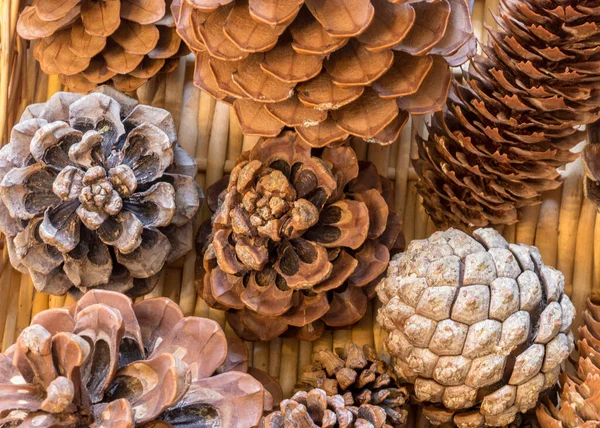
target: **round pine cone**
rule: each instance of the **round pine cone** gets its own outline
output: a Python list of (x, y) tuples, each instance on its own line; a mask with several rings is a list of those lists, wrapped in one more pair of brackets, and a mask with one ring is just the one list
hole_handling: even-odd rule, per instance
[(133, 91), (157, 73), (172, 71), (177, 65), (180, 57), (190, 52), (177, 34), (174, 21), (164, 0), (35, 0), (32, 5), (24, 7), (17, 24), (17, 32), (22, 38), (34, 41), (33, 54), (46, 74), (58, 74), (60, 79), (71, 91), (88, 92), (98, 84), (111, 83), (118, 89), (124, 91)]
[(92, 290), (83, 296), (74, 307), (45, 310), (34, 317), (30, 326), (24, 329), (13, 346), (1, 355), (0, 392), (3, 398), (0, 407), (0, 426), (54, 427), (107, 427), (210, 426), (245, 428), (257, 425), (262, 415), (264, 404), (271, 402), (271, 396), (257, 379), (241, 371), (227, 371), (228, 361), (239, 359), (236, 355), (228, 355), (227, 339), (218, 323), (205, 318), (185, 317), (178, 305), (165, 298), (147, 299), (133, 305), (130, 299), (119, 293), (103, 290)]
[(392, 190), (390, 181), (380, 176), (372, 163), (359, 163), (353, 149), (347, 146), (314, 150), (293, 132), (287, 131), (280, 136), (261, 141), (250, 151), (241, 156), (229, 177), (217, 183), (208, 191), (209, 205), (216, 211), (212, 219), (212, 230), (198, 233), (197, 287), (210, 306), (228, 310), (228, 320), (239, 336), (246, 340), (270, 340), (284, 333), (290, 326), (298, 328), (288, 332), (312, 341), (321, 335), (325, 324), (332, 327), (344, 327), (356, 323), (365, 313), (368, 299), (374, 295), (374, 286), (385, 272), (392, 248), (397, 244), (401, 224), (399, 215), (392, 211)]
[(196, 171), (195, 161), (176, 143), (176, 129), (169, 112), (141, 104), (106, 86), (105, 93), (96, 92), (85, 96), (69, 93), (57, 93), (45, 103), (29, 106), (11, 133), (10, 142), (0, 150), (0, 229), (5, 235), (11, 263), (18, 270), (31, 275), (35, 286), (39, 291), (56, 294), (85, 292), (89, 287), (101, 287), (138, 296), (149, 292), (156, 284), (165, 263), (185, 255), (193, 245), (192, 221), (201, 202), (201, 193), (194, 179)]
[(440, 110), (446, 100), (451, 79), (450, 67), (464, 62), (475, 48), (467, 0), (416, 1), (404, 2), (393, 0), (310, 0), (274, 1), (252, 0), (173, 0), (172, 11), (180, 36), (196, 54), (195, 84), (216, 98), (233, 104), (244, 134), (274, 137), (285, 127), (293, 127), (312, 147), (321, 147), (354, 135), (382, 144), (389, 144), (397, 138), (410, 113), (422, 114)]
[[(600, 25), (597, 2), (546, 0), (501, 0), (496, 20), (500, 30), (489, 29), (489, 45), (483, 48), (486, 56), (475, 56), (463, 78), (463, 85), (455, 82), (445, 109), (434, 116), (426, 139), (418, 139), (419, 159), (413, 162), (420, 179), (417, 188), (422, 197), (425, 209), (439, 228), (457, 227), (466, 230), (501, 224), (517, 223), (520, 208), (541, 203), (543, 192), (558, 188), (561, 184), (559, 168), (577, 158), (579, 154), (569, 151), (586, 138), (580, 126), (600, 119), (600, 99), (597, 92), (600, 69), (596, 66), (600, 49), (597, 42)], [(591, 166), (586, 182), (589, 196), (600, 201), (597, 183), (600, 178), (597, 159)], [(589, 156), (598, 156), (598, 147), (587, 152)]]
[(424, 410), (428, 418), (436, 423), (454, 422), (460, 427), (503, 426), (511, 423), (517, 414), (535, 407), (541, 392), (554, 385), (558, 378), (561, 364), (573, 349), (573, 336), (570, 329), (576, 311), (564, 290), (564, 277), (560, 272), (543, 264), (538, 250), (532, 246), (508, 244), (494, 229), (477, 229), (473, 238), (458, 230), (450, 229), (444, 232), (436, 232), (429, 239), (412, 241), (406, 252), (393, 258), (386, 278), (378, 285), (378, 294), (383, 303), (377, 320), (388, 333), (385, 342), (389, 351), (395, 358), (395, 370), (400, 378), (414, 383), (415, 396), (420, 401), (432, 404)]
[(390, 428), (386, 423), (386, 414), (384, 408), (373, 404), (364, 404), (357, 406), (347, 404), (341, 395), (328, 396), (324, 390), (316, 388), (308, 392), (302, 391), (298, 392), (290, 399), (283, 400), (280, 404), (280, 410), (270, 413), (261, 420), (258, 428), (313, 427), (342, 428)]
[(303, 368), (299, 381), (308, 386), (308, 390), (315, 388), (323, 389), (330, 396), (341, 394), (347, 406), (359, 406), (365, 404), (373, 404), (383, 408), (386, 414), (386, 424), (397, 428), (407, 422), (408, 409), (404, 409), (409, 397), (409, 393), (406, 387), (399, 387), (393, 370), (383, 361), (379, 359), (374, 349), (364, 344), (362, 350), (357, 344), (349, 344), (344, 348), (337, 348), (335, 353), (325, 349), (315, 352), (312, 357), (313, 362)]
[(542, 402), (535, 411), (541, 428), (579, 427), (600, 427), (600, 404), (597, 400), (600, 393), (600, 306), (592, 304), (588, 299), (587, 310), (583, 315), (584, 325), (578, 328), (578, 335), (577, 350), (579, 354), (579, 360), (577, 364), (577, 376), (572, 376), (565, 372), (561, 374), (562, 391), (557, 407), (548, 398)]

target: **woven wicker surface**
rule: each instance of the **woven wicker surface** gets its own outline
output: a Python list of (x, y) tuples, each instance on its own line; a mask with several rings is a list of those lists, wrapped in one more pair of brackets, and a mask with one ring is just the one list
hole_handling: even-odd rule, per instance
[[(564, 183), (561, 188), (546, 195), (543, 204), (522, 211), (520, 223), (503, 229), (502, 233), (509, 241), (536, 245), (540, 250), (546, 264), (557, 267), (565, 274), (568, 291), (576, 307), (582, 312), (588, 295), (600, 301), (600, 215), (596, 216), (596, 208), (582, 196), (582, 165), (577, 161), (563, 171)], [(179, 126), (179, 143), (195, 157), (199, 167), (198, 182), (204, 188), (231, 170), (237, 155), (255, 145), (256, 138), (243, 136), (234, 114), (228, 105), (215, 101), (192, 85), (193, 61), (190, 57), (180, 59), (179, 67), (169, 75), (154, 78), (135, 93), (140, 102), (169, 110)], [(25, 42), (16, 36), (15, 29), (20, 4), (20, 0), (4, 0), (0, 5), (0, 143), (6, 144), (11, 129), (27, 104), (44, 101), (62, 88), (56, 76), (47, 76), (41, 72)], [(423, 209), (415, 188), (416, 175), (410, 165), (410, 157), (415, 155), (415, 134), (424, 132), (424, 117), (414, 117), (408, 123), (397, 142), (390, 146), (384, 147), (357, 141), (352, 144), (361, 159), (367, 159), (375, 163), (380, 171), (395, 182), (395, 205), (404, 218), (404, 234), (408, 240), (427, 237), (435, 228)], [(328, 332), (318, 341), (311, 343), (285, 338), (265, 343), (248, 343), (252, 365), (267, 371), (279, 380), (286, 396), (293, 390), (298, 370), (309, 361), (313, 350), (321, 348), (335, 348), (349, 341), (374, 345), (379, 352), (383, 353), (381, 332), (375, 321), (377, 304), (371, 303), (363, 320), (351, 330)], [(11, 269), (5, 248), (0, 263), (0, 334), (3, 350), (10, 345), (35, 314), (45, 309), (71, 304), (70, 298), (50, 296), (35, 291), (30, 278)], [(194, 266), (196, 254), (192, 253), (168, 266), (155, 291), (148, 297), (167, 296), (180, 304), (185, 314), (209, 317), (220, 322), (229, 334), (235, 334), (225, 324), (225, 317), (221, 311), (210, 309), (196, 294), (194, 283)], [(497, 0), (476, 0), (473, 9), (474, 27), (479, 40), (485, 41), (483, 26), (494, 22), (488, 12), (497, 8)], [(199, 221), (209, 218), (208, 208), (203, 206)]]

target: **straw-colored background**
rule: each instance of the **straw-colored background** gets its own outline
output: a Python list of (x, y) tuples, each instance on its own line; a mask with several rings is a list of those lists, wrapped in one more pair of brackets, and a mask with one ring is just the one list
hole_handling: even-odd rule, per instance
[[(563, 187), (548, 194), (542, 204), (523, 211), (521, 223), (503, 229), (504, 236), (510, 241), (538, 245), (546, 264), (552, 265), (564, 272), (572, 299), (579, 311), (583, 310), (587, 296), (592, 292), (598, 297), (600, 285), (600, 216), (596, 216), (596, 208), (582, 195), (582, 170), (580, 161), (565, 167)], [(182, 58), (179, 67), (168, 76), (158, 76), (136, 92), (139, 102), (168, 109), (179, 126), (179, 143), (196, 158), (199, 168), (197, 180), (204, 189), (230, 170), (237, 156), (254, 145), (256, 138), (244, 137), (230, 106), (213, 100), (192, 85), (193, 58)], [(44, 101), (54, 93), (62, 89), (57, 77), (43, 75), (24, 42), (15, 33), (20, 0), (2, 0), (0, 14), (0, 143), (6, 144), (11, 129), (26, 105)], [(406, 241), (427, 237), (435, 228), (425, 213), (415, 189), (416, 176), (408, 159), (415, 154), (415, 134), (424, 130), (424, 118), (414, 117), (406, 126), (397, 142), (387, 148), (356, 141), (353, 145), (360, 158), (374, 162), (382, 173), (395, 181), (396, 208), (403, 216)], [(309, 361), (313, 349), (338, 347), (349, 341), (374, 345), (382, 354), (382, 335), (375, 321), (376, 308), (373, 302), (362, 321), (354, 329), (329, 332), (313, 344), (285, 338), (266, 343), (248, 344), (252, 364), (279, 379), (286, 395), (290, 393), (296, 380), (296, 372)], [(12, 343), (22, 329), (29, 325), (31, 316), (45, 309), (72, 303), (69, 298), (49, 296), (36, 292), (29, 277), (21, 274), (11, 268), (4, 250), (0, 265), (0, 336), (3, 350)], [(167, 267), (159, 285), (149, 298), (160, 295), (167, 296), (180, 304), (186, 314), (213, 318), (225, 326), (223, 313), (210, 309), (201, 299), (197, 299), (194, 284), (194, 265), (196, 254), (192, 252), (182, 259)], [(497, 0), (476, 0), (473, 12), (474, 27), (479, 40), (485, 42), (484, 25), (494, 23), (488, 11), (497, 9)], [(202, 210), (202, 220), (209, 216), (206, 206)], [(226, 327), (228, 334), (234, 333)]]

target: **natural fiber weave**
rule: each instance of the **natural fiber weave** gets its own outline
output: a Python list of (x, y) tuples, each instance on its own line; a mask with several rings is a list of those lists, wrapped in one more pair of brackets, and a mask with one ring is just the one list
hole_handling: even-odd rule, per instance
[[(600, 301), (600, 215), (596, 217), (596, 206), (583, 198), (583, 171), (579, 161), (563, 170), (564, 184), (561, 188), (546, 195), (542, 204), (522, 211), (520, 223), (503, 229), (502, 234), (510, 242), (520, 242), (537, 246), (545, 262), (564, 272), (568, 291), (575, 306), (583, 312), (586, 297), (591, 293), (593, 300)], [(214, 100), (193, 86), (193, 57), (180, 59), (179, 67), (171, 74), (155, 78), (134, 93), (142, 103), (169, 109), (178, 125), (179, 144), (196, 158), (199, 168), (197, 180), (204, 189), (231, 169), (238, 155), (255, 144), (256, 139), (244, 137), (230, 107)], [(26, 105), (47, 100), (53, 93), (62, 89), (57, 76), (46, 76), (41, 72), (25, 42), (16, 36), (15, 30), (20, 0), (5, 0), (0, 6), (0, 143), (6, 144), (11, 129)], [(424, 132), (424, 117), (414, 117), (407, 125), (396, 143), (386, 147), (356, 141), (352, 144), (360, 159), (367, 159), (376, 164), (380, 172), (395, 182), (396, 210), (404, 217), (404, 233), (407, 241), (428, 236), (434, 231), (434, 224), (426, 215), (415, 187), (416, 177), (408, 159), (416, 154), (415, 134)], [(341, 348), (347, 341), (374, 346), (383, 355), (382, 334), (375, 321), (377, 304), (370, 303), (364, 318), (353, 329), (328, 332), (318, 341), (311, 343), (286, 338), (264, 343), (249, 344), (252, 365), (267, 371), (280, 380), (286, 397), (290, 397), (299, 371), (310, 360), (313, 350)], [(64, 298), (36, 293), (30, 278), (10, 268), (5, 248), (0, 263), (0, 335), (3, 349), (14, 342), (20, 331), (28, 326), (32, 316), (44, 309), (72, 303)], [(191, 253), (169, 265), (151, 297), (160, 295), (169, 297), (180, 304), (186, 315), (207, 316), (225, 325), (224, 313), (209, 308), (201, 299), (197, 299), (193, 281), (195, 253)], [(497, 0), (475, 0), (473, 17), (476, 36), (482, 37), (483, 22), (493, 24), (487, 10), (497, 9)], [(210, 212), (206, 206), (201, 209), (200, 221), (207, 219)], [(234, 334), (226, 325), (225, 334)]]

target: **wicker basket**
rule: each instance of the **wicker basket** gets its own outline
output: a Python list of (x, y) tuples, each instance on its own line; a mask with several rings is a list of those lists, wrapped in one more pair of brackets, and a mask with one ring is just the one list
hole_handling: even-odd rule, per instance
[[(596, 208), (582, 195), (582, 169), (579, 161), (570, 165), (563, 171), (564, 181), (562, 188), (547, 194), (542, 204), (522, 211), (520, 223), (500, 230), (509, 241), (537, 245), (546, 263), (555, 266), (565, 274), (568, 290), (576, 307), (582, 312), (588, 295), (600, 301), (600, 216), (596, 216)], [(179, 67), (169, 75), (157, 76), (133, 94), (143, 103), (164, 108), (170, 111), (179, 127), (179, 143), (196, 158), (199, 168), (197, 180), (204, 189), (231, 169), (237, 156), (254, 145), (257, 138), (244, 136), (230, 107), (199, 91), (192, 85), (193, 59), (189, 57), (180, 59)], [(16, 35), (15, 30), (20, 0), (4, 0), (1, 5), (0, 50), (0, 143), (6, 144), (12, 127), (28, 104), (42, 102), (62, 88), (56, 76), (47, 76), (41, 72), (25, 42)], [(413, 117), (404, 129), (398, 141), (387, 148), (355, 140), (352, 144), (360, 158), (374, 162), (382, 173), (395, 181), (395, 207), (404, 219), (404, 231), (407, 241), (426, 237), (436, 229), (425, 212), (415, 188), (416, 175), (410, 165), (410, 157), (416, 153), (415, 134), (424, 132), (425, 117)], [(314, 344), (286, 338), (260, 343), (248, 343), (252, 365), (267, 371), (279, 380), (286, 396), (290, 395), (295, 383), (298, 370), (309, 361), (314, 349), (338, 347), (349, 341), (373, 345), (383, 355), (381, 330), (375, 322), (377, 303), (371, 302), (365, 317), (351, 330), (328, 331)], [(12, 344), (22, 329), (28, 326), (32, 316), (45, 309), (71, 304), (70, 298), (51, 296), (36, 292), (30, 278), (16, 271), (9, 265), (5, 247), (0, 264), (0, 334), (3, 350)], [(221, 323), (229, 334), (235, 334), (226, 325), (224, 314), (207, 306), (202, 299), (197, 298), (194, 283), (194, 266), (196, 254), (192, 252), (167, 267), (155, 291), (149, 297), (166, 296), (179, 303), (185, 314), (209, 317)], [(474, 27), (479, 40), (484, 40), (483, 25), (493, 23), (488, 11), (497, 9), (498, 0), (476, 0), (473, 9)], [(201, 221), (209, 216), (206, 205), (201, 212)]]

